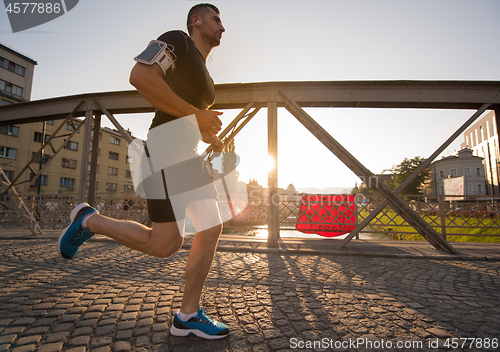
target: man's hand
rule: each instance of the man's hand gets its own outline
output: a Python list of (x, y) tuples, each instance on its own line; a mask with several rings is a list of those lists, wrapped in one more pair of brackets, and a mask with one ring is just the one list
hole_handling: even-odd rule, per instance
[(223, 114), (219, 111), (203, 110), (198, 110), (195, 114), (198, 124), (198, 126), (201, 132), (208, 134), (209, 137), (211, 137), (218, 133), (221, 129), (222, 123), (218, 116)]
[(209, 137), (207, 133), (203, 132), (202, 133), (202, 139), (204, 142), (212, 145), (212, 148), (214, 152), (221, 152), (223, 151), (225, 147), (223, 143), (218, 137), (219, 136), (214, 135), (211, 137)]

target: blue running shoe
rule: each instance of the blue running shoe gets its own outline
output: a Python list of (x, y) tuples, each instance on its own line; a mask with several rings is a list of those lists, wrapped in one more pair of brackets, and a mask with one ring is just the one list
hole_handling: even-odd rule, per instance
[(206, 339), (220, 339), (228, 336), (229, 332), (227, 326), (207, 316), (205, 310), (200, 307), (197, 312), (196, 316), (191, 318), (187, 321), (182, 321), (176, 312), (170, 331), (173, 336), (183, 336), (194, 335)]
[(61, 255), (67, 259), (72, 259), (78, 251), (79, 247), (94, 235), (88, 228), (81, 226), (82, 219), (87, 215), (98, 211), (86, 203), (80, 203), (70, 212), (70, 223), (61, 233), (58, 240), (58, 248)]

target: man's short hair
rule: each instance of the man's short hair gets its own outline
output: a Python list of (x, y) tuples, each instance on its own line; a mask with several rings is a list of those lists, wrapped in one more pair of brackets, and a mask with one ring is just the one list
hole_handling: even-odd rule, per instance
[(209, 9), (213, 9), (219, 16), (220, 12), (219, 10), (215, 5), (207, 3), (201, 3), (192, 7), (189, 12), (187, 18), (187, 28), (190, 35), (192, 32), (192, 28), (191, 28), (193, 24), (192, 20), (192, 16), (195, 15), (202, 17)]

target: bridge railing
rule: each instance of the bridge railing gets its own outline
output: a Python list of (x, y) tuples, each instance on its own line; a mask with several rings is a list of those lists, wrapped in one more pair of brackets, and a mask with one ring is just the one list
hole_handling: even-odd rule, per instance
[[(414, 211), (440, 234), (446, 236), (483, 236), (500, 237), (500, 199), (494, 199), (486, 197), (465, 198), (461, 196), (440, 196), (404, 195), (409, 206)], [(78, 201), (76, 195), (56, 195), (30, 196), (24, 197), (24, 201), (33, 212), (41, 227), (45, 229), (61, 229), (67, 226), (70, 211)], [(109, 197), (109, 194), (97, 194), (96, 208), (104, 215), (117, 219), (123, 219), (139, 221), (147, 214), (147, 207), (146, 200), (141, 198)], [(367, 233), (382, 233), (394, 238), (405, 238), (405, 235), (416, 235), (417, 231), (402, 218), (388, 205), (369, 224), (362, 232)], [(268, 214), (269, 206), (265, 201), (257, 200), (250, 200), (244, 210), (234, 218), (225, 224), (227, 228), (244, 226), (249, 227), (266, 225), (268, 221)], [(279, 205), (279, 220), (280, 228), (287, 229), (294, 228), (296, 224), (301, 205), (301, 200), (280, 200)], [(0, 210), (0, 228), (25, 228), (21, 218), (7, 199)], [(358, 223), (362, 222), (382, 201), (377, 199), (367, 202), (360, 202), (356, 203), (355, 215)], [(225, 202), (220, 202), (221, 214), (230, 213), (230, 209)]]

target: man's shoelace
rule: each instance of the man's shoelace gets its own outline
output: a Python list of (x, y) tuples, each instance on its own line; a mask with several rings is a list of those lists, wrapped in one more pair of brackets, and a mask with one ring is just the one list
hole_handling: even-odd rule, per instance
[(80, 245), (87, 241), (91, 236), (85, 233), (85, 231), (82, 226), (80, 226), (79, 231), (70, 241), (70, 244), (75, 245)]
[(214, 321), (211, 317), (207, 316), (205, 310), (202, 308), (200, 308), (199, 313), (197, 316), (190, 319), (191, 321), (191, 319), (197, 322), (204, 323), (202, 324), (210, 325), (214, 323)]

